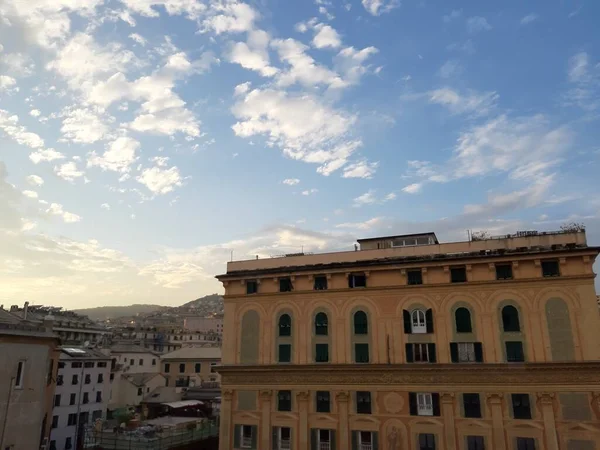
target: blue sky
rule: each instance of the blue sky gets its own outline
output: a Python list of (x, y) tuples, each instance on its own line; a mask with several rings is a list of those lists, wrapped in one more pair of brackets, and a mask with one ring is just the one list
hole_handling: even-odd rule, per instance
[(523, 2), (348, 0), (285, 1), (188, 0), (4, 0), (0, 5), (0, 301), (6, 305), (21, 302), (51, 303), (69, 308), (108, 304), (155, 303), (175, 305), (221, 289), (213, 276), (225, 270), (224, 261), (294, 252), (351, 249), (356, 237), (432, 230), (443, 240), (465, 239), (467, 228), (501, 234), (527, 229), (553, 230), (570, 221), (586, 223), (589, 243), (600, 243), (598, 180), (600, 100), (600, 34), (595, 20), (600, 14), (598, 2), (527, 1)]

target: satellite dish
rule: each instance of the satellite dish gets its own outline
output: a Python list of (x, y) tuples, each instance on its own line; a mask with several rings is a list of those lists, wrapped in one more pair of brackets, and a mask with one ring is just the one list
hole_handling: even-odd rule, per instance
[(85, 341), (84, 344), (85, 347), (87, 347), (91, 344), (90, 343), (89, 341)]

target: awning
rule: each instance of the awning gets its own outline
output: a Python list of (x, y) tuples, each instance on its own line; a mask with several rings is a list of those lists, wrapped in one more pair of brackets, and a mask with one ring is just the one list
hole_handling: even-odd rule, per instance
[(205, 404), (201, 401), (197, 400), (184, 400), (182, 401), (178, 401), (166, 403), (161, 404), (172, 408), (181, 408), (191, 406), (196, 406)]

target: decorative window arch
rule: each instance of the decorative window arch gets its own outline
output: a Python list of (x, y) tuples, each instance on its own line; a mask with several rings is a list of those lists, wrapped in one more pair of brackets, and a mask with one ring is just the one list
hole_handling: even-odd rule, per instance
[(354, 323), (354, 334), (368, 334), (368, 319), (367, 315), (364, 311), (360, 310), (354, 313), (353, 321)]
[(503, 329), (504, 332), (520, 332), (520, 328), (519, 313), (516, 307), (512, 305), (508, 305), (503, 307), (501, 312)]
[(456, 333), (471, 333), (472, 331), (471, 313), (467, 308), (463, 307), (458, 307), (455, 312), (455, 317)]
[(290, 315), (286, 313), (281, 315), (278, 322), (279, 336), (291, 336), (291, 319)]
[(411, 312), (411, 332), (416, 334), (421, 333), (427, 333), (426, 313), (423, 310), (417, 309)]
[(328, 336), (328, 315), (324, 312), (320, 312), (316, 314), (314, 322), (315, 330), (315, 335), (322, 336)]

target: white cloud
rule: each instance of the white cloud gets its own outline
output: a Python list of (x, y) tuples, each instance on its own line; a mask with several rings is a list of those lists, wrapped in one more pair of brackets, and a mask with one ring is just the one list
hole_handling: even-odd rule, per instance
[(54, 169), (56, 175), (62, 178), (67, 181), (74, 181), (75, 179), (83, 176), (84, 172), (79, 170), (76, 165), (76, 163), (71, 161), (72, 162), (65, 163), (59, 166), (55, 166)]
[(383, 217), (374, 217), (374, 218), (367, 220), (363, 222), (351, 222), (341, 223), (334, 226), (337, 228), (344, 228), (360, 230), (368, 230), (381, 225), (383, 221)]
[(48, 214), (62, 217), (63, 221), (66, 223), (72, 223), (79, 222), (82, 218), (76, 214), (64, 211), (62, 204), (55, 203), (51, 203), (50, 207), (46, 211)]
[(360, 140), (351, 137), (352, 129), (356, 121), (356, 116), (329, 107), (321, 103), (316, 97), (309, 95), (293, 95), (286, 92), (272, 89), (254, 89), (241, 98), (233, 105), (232, 112), (238, 121), (232, 128), (237, 136), (248, 138), (259, 135), (266, 136), (270, 144), (280, 147), (284, 154), (293, 159), (315, 164), (319, 164), (318, 172), (328, 176), (348, 163), (351, 156), (361, 144)]
[(4, 91), (9, 92), (18, 92), (19, 90), (17, 86), (17, 82), (15, 78), (5, 75), (0, 75), (0, 92)]
[(314, 188), (311, 189), (302, 191), (301, 194), (304, 196), (308, 196), (314, 194), (318, 192), (318, 189)]
[(292, 178), (290, 179), (286, 179), (281, 183), (291, 186), (299, 184), (300, 180), (296, 178)]
[(207, 32), (211, 31), (218, 35), (224, 33), (238, 33), (250, 31), (254, 28), (254, 22), (258, 19), (259, 15), (252, 7), (247, 4), (234, 0), (217, 0), (210, 3), (210, 8), (207, 12), (207, 16), (201, 23), (201, 32)]
[(345, 178), (358, 178), (371, 179), (379, 164), (378, 162), (374, 162), (370, 163), (367, 161), (363, 160), (358, 162), (347, 165), (344, 169), (342, 177)]
[(234, 91), (234, 96), (239, 96), (244, 94), (247, 93), (250, 88), (251, 84), (250, 82), (246, 82), (235, 86)]
[(362, 5), (371, 15), (378, 16), (384, 13), (390, 12), (393, 9), (401, 5), (398, 0), (362, 0)]
[(146, 168), (142, 171), (141, 175), (136, 178), (136, 180), (147, 187), (153, 194), (165, 194), (171, 192), (177, 187), (182, 186), (182, 180), (177, 167), (174, 166), (168, 169), (163, 169), (159, 167)]
[(87, 144), (96, 142), (104, 138), (109, 132), (109, 128), (106, 122), (111, 122), (112, 118), (106, 117), (103, 108), (80, 108), (73, 106), (64, 109), (62, 114), (64, 118), (62, 124), (61, 131), (66, 139), (76, 143), (82, 143)]
[(415, 194), (421, 191), (422, 187), (422, 183), (413, 183), (402, 188), (402, 191), (409, 194)]
[[(148, 17), (156, 18), (160, 16), (160, 12), (163, 7), (167, 14), (172, 15), (184, 15), (191, 19), (196, 19), (205, 11), (206, 6), (198, 0), (120, 0), (128, 9), (127, 13), (133, 13)], [(123, 20), (128, 19), (125, 16)]]
[(569, 63), (569, 67), (568, 71), (569, 81), (574, 82), (579, 82), (584, 81), (588, 78), (589, 56), (586, 52), (579, 52), (570, 58)]
[(449, 23), (461, 17), (462, 15), (462, 10), (452, 10), (450, 14), (446, 15), (443, 16), (443, 20), (445, 23)]
[(262, 76), (271, 77), (278, 73), (278, 69), (270, 65), (270, 60), (268, 50), (270, 40), (270, 36), (264, 30), (253, 30), (248, 33), (247, 43), (239, 42), (232, 45), (230, 50), (227, 56), (230, 62), (236, 63), (247, 69), (259, 72)]
[(356, 207), (360, 207), (368, 204), (372, 204), (377, 202), (377, 199), (375, 195), (375, 191), (373, 190), (369, 190), (369, 191), (353, 199), (353, 206)]
[(110, 205), (107, 203), (103, 203), (102, 205), (101, 203), (101, 208), (108, 211), (109, 210), (111, 209)]
[(38, 109), (35, 109), (31, 110), (29, 114), (33, 117), (38, 117), (42, 114), (41, 113)]
[(538, 19), (540, 17), (536, 14), (532, 13), (525, 16), (520, 20), (520, 24), (522, 25), (526, 25), (531, 23)]
[(384, 202), (395, 200), (397, 196), (395, 193), (388, 193), (384, 198)]
[(313, 46), (320, 49), (325, 48), (337, 48), (341, 46), (341, 39), (339, 35), (336, 30), (329, 25), (320, 24), (316, 29), (317, 31), (312, 41)]
[(572, 85), (564, 95), (564, 101), (567, 106), (576, 106), (586, 111), (591, 112), (600, 109), (600, 64), (593, 65), (590, 61), (589, 55), (585, 52), (578, 52), (569, 59), (568, 68), (568, 80)]
[(148, 159), (152, 162), (155, 163), (156, 166), (161, 167), (166, 167), (168, 162), (170, 159), (169, 157), (155, 156)]
[(44, 149), (34, 152), (29, 155), (30, 160), (35, 164), (44, 161), (48, 162), (66, 158), (63, 154), (51, 148), (47, 149)]
[(29, 185), (38, 187), (44, 184), (44, 181), (40, 176), (36, 175), (30, 175), (26, 177), (26, 180)]
[(16, 76), (29, 76), (33, 74), (35, 68), (35, 64), (29, 55), (21, 53), (11, 53), (7, 54), (3, 54), (0, 58), (0, 65), (4, 65), (6, 68), (6, 72)]
[(143, 46), (145, 46), (147, 42), (147, 40), (139, 34), (137, 33), (131, 33), (129, 36), (130, 39)]
[(9, 115), (8, 111), (0, 109), (0, 130), (4, 132), (4, 134), (11, 138), (19, 144), (35, 149), (38, 149), (44, 146), (44, 140), (38, 135), (28, 131), (25, 127), (18, 124), (18, 116), (14, 115)]
[[(378, 49), (372, 46), (357, 51), (354, 47), (347, 47), (341, 50), (334, 59), (336, 69), (343, 75), (344, 80), (347, 85), (354, 85), (358, 83), (363, 75), (368, 72), (370, 66), (365, 64), (370, 57), (378, 53)], [(377, 69), (372, 72), (376, 73)]]
[(129, 137), (124, 136), (118, 138), (107, 145), (106, 151), (100, 157), (93, 151), (88, 157), (87, 161), (88, 167), (97, 166), (104, 170), (108, 170), (123, 173), (129, 172), (130, 166), (138, 159), (136, 153), (140, 146), (139, 141)]
[(430, 103), (438, 104), (447, 108), (454, 114), (473, 114), (478, 116), (487, 114), (496, 107), (496, 103), (499, 97), (497, 93), (492, 91), (490, 92), (478, 93), (474, 91), (467, 91), (462, 94), (448, 87), (437, 89), (427, 93)]
[(484, 31), (488, 31), (492, 29), (492, 26), (488, 22), (486, 18), (478, 16), (468, 18), (466, 23), (467, 29), (469, 33), (473, 34)]
[(22, 192), (24, 196), (25, 196), (32, 199), (37, 199), (38, 197), (38, 193), (34, 191), (29, 190), (25, 190)]

